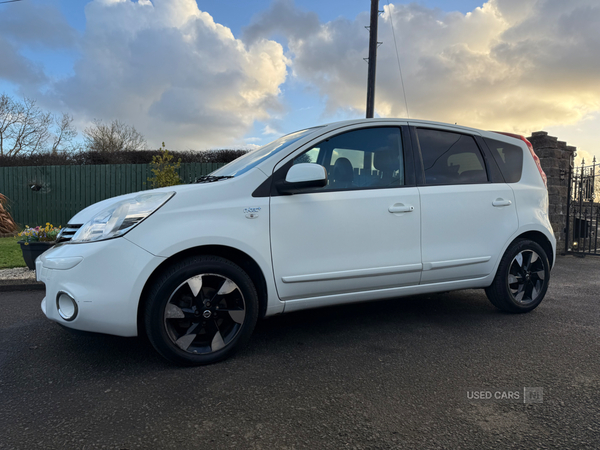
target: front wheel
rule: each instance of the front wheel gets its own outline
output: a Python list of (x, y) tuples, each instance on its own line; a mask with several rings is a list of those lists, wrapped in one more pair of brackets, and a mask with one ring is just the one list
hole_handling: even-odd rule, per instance
[(182, 261), (169, 268), (155, 283), (151, 290), (146, 304), (145, 323), (149, 339), (157, 351), (170, 361), (183, 365), (201, 365), (213, 363), (227, 358), (248, 342), (257, 320), (258, 312), (258, 296), (252, 280), (240, 267), (228, 260), (214, 256), (197, 256)]
[(547, 290), (550, 277), (550, 271), (548, 258), (543, 248), (535, 242), (527, 239), (520, 239), (511, 244), (502, 258), (492, 285), (485, 289), (488, 298), (494, 306), (504, 311), (515, 313), (521, 313), (528, 312), (536, 308), (542, 302)]

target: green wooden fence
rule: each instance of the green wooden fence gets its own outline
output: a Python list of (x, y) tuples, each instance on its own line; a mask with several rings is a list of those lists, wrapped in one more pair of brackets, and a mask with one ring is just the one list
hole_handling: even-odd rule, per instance
[[(151, 184), (147, 181), (152, 175), (149, 164), (125, 164), (119, 165), (63, 166), (0, 167), (0, 192), (10, 199), (10, 212), (16, 222), (21, 226), (36, 226), (49, 222), (56, 226), (60, 225), (64, 226), (73, 215), (85, 207), (102, 200), (119, 195), (149, 189)], [(179, 173), (184, 183), (190, 183), (197, 177), (210, 173), (223, 165), (222, 163), (182, 163)]]

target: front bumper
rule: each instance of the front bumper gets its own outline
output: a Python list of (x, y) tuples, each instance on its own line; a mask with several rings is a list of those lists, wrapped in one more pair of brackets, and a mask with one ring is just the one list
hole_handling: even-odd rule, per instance
[[(61, 245), (48, 250), (36, 260), (36, 278), (46, 285), (46, 295), (42, 302), (42, 310), (48, 318), (70, 328), (86, 331), (124, 336), (137, 336), (137, 314), (140, 297), (145, 284), (152, 273), (165, 259), (151, 254), (123, 237), (100, 242)], [(66, 320), (58, 313), (57, 298), (62, 291), (75, 299), (77, 314), (72, 320)]]

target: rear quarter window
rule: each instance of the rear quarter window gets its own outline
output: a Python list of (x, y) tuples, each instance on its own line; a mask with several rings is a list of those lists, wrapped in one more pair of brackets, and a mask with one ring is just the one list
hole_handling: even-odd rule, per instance
[(515, 183), (521, 180), (523, 161), (523, 150), (521, 147), (492, 139), (484, 138), (484, 140), (489, 148), (504, 178), (507, 183)]

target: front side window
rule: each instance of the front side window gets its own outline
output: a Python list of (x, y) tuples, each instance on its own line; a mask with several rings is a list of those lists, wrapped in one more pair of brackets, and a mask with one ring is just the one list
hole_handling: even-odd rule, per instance
[(426, 184), (431, 185), (456, 184), (486, 183), (488, 179), (483, 158), (477, 144), (472, 136), (445, 131), (419, 128), (417, 134), (423, 162), (423, 166)]
[(321, 190), (336, 190), (395, 187), (404, 185), (404, 167), (400, 129), (393, 127), (379, 127), (350, 131), (330, 138), (317, 144), (294, 159), (293, 164), (304, 163), (314, 163), (323, 165), (326, 169), (328, 174), (328, 185)]

